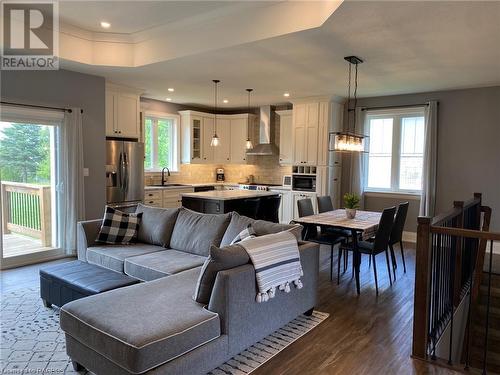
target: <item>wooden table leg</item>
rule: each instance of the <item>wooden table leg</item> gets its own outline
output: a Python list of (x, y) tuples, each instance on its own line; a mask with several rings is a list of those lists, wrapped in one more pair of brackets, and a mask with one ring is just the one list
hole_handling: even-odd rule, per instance
[(357, 236), (358, 234), (356, 230), (352, 230), (352, 235), (353, 257), (353, 261), (355, 274), (356, 288), (358, 296), (360, 293), (360, 281), (359, 277), (360, 267), (360, 254), (358, 250), (358, 240)]

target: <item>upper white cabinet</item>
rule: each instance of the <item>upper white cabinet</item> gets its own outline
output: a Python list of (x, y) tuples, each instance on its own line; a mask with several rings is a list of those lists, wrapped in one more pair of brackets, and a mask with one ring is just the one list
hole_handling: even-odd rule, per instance
[(140, 93), (139, 91), (107, 83), (106, 86), (105, 103), (106, 109), (106, 136), (114, 137), (133, 138), (140, 138)]
[(317, 163), (319, 116), (319, 103), (315, 102), (316, 103), (307, 103), (294, 105), (293, 114), (293, 137), (294, 141), (293, 160), (295, 165), (316, 165)]
[(248, 116), (240, 118), (234, 118), (230, 119), (231, 128), (231, 132), (230, 149), (230, 162), (237, 164), (246, 164), (246, 148), (247, 130), (249, 122)]
[(293, 108), (293, 164), (298, 165), (305, 165), (324, 166), (329, 164), (329, 154), (328, 147), (329, 133), (332, 132), (340, 131), (342, 127), (342, 105), (338, 103), (327, 100), (295, 101)]
[(219, 146), (213, 147), (214, 151), (214, 163), (230, 163), (231, 139), (231, 123), (230, 119), (226, 118), (219, 118), (219, 115), (217, 118), (217, 123), (216, 132), (219, 138), (220, 142)]
[(292, 110), (284, 110), (280, 111), (276, 111), (276, 114), (279, 115), (280, 130), (279, 137), (280, 137), (279, 142), (279, 163), (282, 165), (289, 165), (293, 164), (294, 159), (293, 158), (293, 119)]
[[(209, 163), (226, 164), (246, 164), (246, 151), (245, 147), (246, 143), (248, 126), (255, 122), (256, 116), (249, 114), (221, 115), (217, 115), (217, 127), (215, 130), (215, 115), (201, 112), (187, 110), (179, 112), (181, 116), (181, 162), (195, 164)], [(216, 129), (220, 142), (219, 146), (215, 147), (211, 146), (211, 140)]]

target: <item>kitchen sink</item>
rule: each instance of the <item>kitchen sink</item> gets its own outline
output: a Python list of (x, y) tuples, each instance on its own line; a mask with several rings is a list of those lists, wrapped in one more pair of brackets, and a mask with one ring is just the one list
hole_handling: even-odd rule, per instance
[(190, 186), (190, 185), (175, 183), (166, 183), (164, 184), (157, 184), (149, 185), (147, 186), (160, 187), (177, 187)]

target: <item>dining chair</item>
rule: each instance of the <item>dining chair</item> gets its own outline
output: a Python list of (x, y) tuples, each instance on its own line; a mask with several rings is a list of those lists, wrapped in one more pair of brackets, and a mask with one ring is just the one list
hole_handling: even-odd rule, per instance
[(251, 198), (247, 199), (244, 199), (239, 206), (237, 210), (238, 213), (244, 216), (245, 216), (249, 217), (253, 219), (257, 219), (257, 215), (259, 210), (260, 202), (260, 198)]
[(261, 199), (258, 211), (257, 218), (260, 219), (276, 223), (280, 222), (279, 221), (279, 208), (281, 201), (281, 196), (276, 196), (266, 197)]
[[(327, 195), (325, 196), (318, 196), (317, 198), (318, 212), (321, 213), (335, 210), (334, 209), (333, 204), (331, 196)], [(324, 232), (339, 235), (337, 236), (342, 236), (348, 239), (351, 235), (351, 231), (339, 228), (325, 227), (321, 227), (321, 231)], [(348, 263), (348, 251), (343, 251), (344, 263), (344, 273), (347, 269)]]
[[(401, 254), (404, 271), (406, 274), (406, 269), (402, 237), (403, 237), (403, 232), (409, 206), (409, 202), (404, 202), (399, 204), (394, 221), (393, 227), (391, 233), (389, 241), (389, 246), (393, 263), (393, 269), (397, 269), (397, 265), (393, 247), (394, 245), (399, 243)], [(394, 278), (396, 277), (394, 271)]]
[[(330, 245), (330, 280), (333, 280), (333, 251), (336, 244), (344, 243), (346, 241), (346, 237), (340, 236), (336, 234), (330, 233), (323, 233), (323, 231), (318, 233), (317, 226), (313, 225), (309, 225), (306, 229), (305, 233), (304, 240), (314, 242), (319, 244)], [(311, 199), (307, 198), (305, 199), (297, 200), (298, 209), (298, 213), (299, 217), (309, 216), (314, 215), (314, 211)], [(337, 279), (337, 283), (339, 283), (340, 267), (340, 262), (341, 252), (339, 248), (338, 255), (339, 259)]]
[[(383, 210), (375, 237), (373, 242), (365, 241), (361, 241), (357, 242), (357, 250), (361, 254), (368, 254), (373, 261), (374, 276), (375, 278), (376, 293), (378, 296), (378, 282), (376, 264), (375, 256), (382, 253), (385, 253), (388, 273), (390, 285), (392, 285), (391, 271), (390, 267), (388, 250), (389, 242), (394, 222), (394, 217), (396, 210), (395, 206)], [(355, 250), (352, 244), (345, 244), (340, 247), (351, 252)]]

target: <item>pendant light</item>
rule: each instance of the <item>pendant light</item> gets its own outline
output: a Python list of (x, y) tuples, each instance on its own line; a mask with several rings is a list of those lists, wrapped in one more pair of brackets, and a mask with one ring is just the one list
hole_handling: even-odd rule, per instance
[[(357, 90), (358, 84), (358, 65), (364, 62), (358, 56), (348, 56), (343, 58), (349, 63), (348, 76), (348, 88), (347, 111), (347, 131), (342, 132), (330, 133), (330, 140), (329, 144), (333, 146), (328, 148), (331, 151), (365, 152), (365, 148), (364, 135), (358, 134), (355, 133), (356, 125)], [(352, 68), (353, 64), (355, 68), (354, 87), (354, 108), (350, 109), (351, 97), (351, 84)], [(353, 121), (352, 132), (351, 129), (351, 111), (353, 114)]]
[[(247, 151), (253, 148), (253, 144), (250, 138), (250, 121), (248, 121), (247, 130), (247, 134), (246, 147), (245, 145)], [(250, 95), (253, 90), (254, 89), (249, 88), (245, 90), (248, 92), (248, 100), (247, 111), (249, 115), (250, 113)]]
[(213, 80), (214, 84), (214, 109), (215, 119), (214, 130), (214, 134), (211, 140), (211, 144), (209, 144), (213, 147), (215, 147), (219, 146), (220, 142), (219, 138), (217, 135), (217, 112), (218, 92), (218, 84), (221, 80)]

